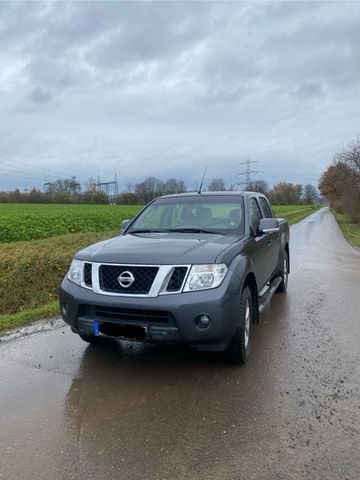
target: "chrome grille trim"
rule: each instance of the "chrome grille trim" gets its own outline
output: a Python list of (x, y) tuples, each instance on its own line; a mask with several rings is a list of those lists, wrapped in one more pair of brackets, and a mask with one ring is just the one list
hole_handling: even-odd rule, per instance
[[(121, 297), (143, 298), (156, 297), (160, 295), (173, 295), (181, 292), (188, 276), (191, 266), (192, 265), (163, 265), (141, 264), (111, 263), (85, 262), (92, 264), (92, 291), (97, 294), (110, 296)], [(99, 278), (99, 269), (101, 265), (132, 267), (156, 267), (159, 269), (156, 275), (152, 285), (148, 293), (146, 294), (122, 293), (108, 292), (101, 289)], [(177, 267), (186, 267), (187, 271), (180, 289), (176, 291), (167, 292), (166, 289), (172, 275), (173, 271)]]

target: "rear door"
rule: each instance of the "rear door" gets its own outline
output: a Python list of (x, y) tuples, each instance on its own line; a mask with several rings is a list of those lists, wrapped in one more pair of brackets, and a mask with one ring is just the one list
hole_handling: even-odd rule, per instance
[(273, 265), (273, 259), (271, 245), (271, 239), (270, 234), (266, 234), (258, 235), (258, 229), (260, 220), (263, 216), (256, 197), (252, 195), (249, 199), (249, 224), (253, 239), (252, 258), (259, 290), (264, 286), (271, 276)]

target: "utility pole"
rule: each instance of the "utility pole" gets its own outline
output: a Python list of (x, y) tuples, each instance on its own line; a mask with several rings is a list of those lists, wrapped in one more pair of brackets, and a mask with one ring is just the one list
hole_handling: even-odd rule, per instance
[(256, 170), (252, 170), (251, 168), (251, 164), (260, 162), (257, 160), (250, 160), (249, 158), (244, 162), (239, 162), (239, 166), (240, 165), (245, 167), (244, 171), (238, 172), (236, 176), (243, 176), (245, 180), (234, 185), (241, 185), (245, 186), (245, 189), (252, 181), (252, 176), (263, 172)]
[(118, 180), (116, 170), (115, 173), (114, 179), (115, 185), (115, 189), (114, 193), (115, 201), (119, 193)]

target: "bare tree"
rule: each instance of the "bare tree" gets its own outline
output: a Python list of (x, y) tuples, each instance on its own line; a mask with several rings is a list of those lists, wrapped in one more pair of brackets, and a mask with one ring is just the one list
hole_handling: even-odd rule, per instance
[(246, 187), (247, 192), (248, 191), (257, 192), (264, 194), (266, 194), (268, 191), (268, 185), (266, 181), (260, 179), (249, 183)]
[(96, 190), (96, 180), (92, 177), (91, 177), (87, 180), (86, 185), (86, 191), (89, 192), (95, 192)]
[(174, 194), (186, 192), (186, 186), (184, 182), (184, 181), (176, 179), (177, 178), (169, 178), (163, 185), (163, 193), (166, 194)]
[(358, 174), (360, 175), (360, 137), (356, 138), (358, 139), (351, 141), (344, 151), (336, 154), (335, 158), (335, 162), (341, 162), (346, 164)]
[(210, 183), (208, 187), (208, 190), (211, 191), (224, 191), (226, 190), (225, 185), (223, 178), (214, 178)]
[(73, 195), (79, 194), (81, 190), (81, 186), (79, 182), (77, 182), (75, 177), (71, 177), (73, 178), (61, 179), (56, 180), (53, 182), (48, 182), (46, 185), (47, 189), (47, 193), (54, 194), (59, 192), (66, 193)]
[(281, 182), (273, 186), (273, 188), (269, 191), (268, 195), (270, 200), (273, 204), (297, 204), (301, 203), (301, 197), (303, 188), (301, 184), (294, 184), (285, 182)]
[(125, 186), (126, 187), (125, 192), (129, 193), (133, 193), (134, 189), (134, 185), (130, 182), (127, 182)]
[(158, 196), (162, 194), (163, 188), (163, 182), (159, 179), (155, 177), (148, 177), (142, 182), (135, 185), (135, 192), (141, 202), (147, 203)]
[(318, 196), (317, 192), (316, 187), (311, 184), (308, 184), (304, 186), (303, 195), (303, 202), (306, 204), (312, 204), (316, 203), (317, 200), (318, 202)]

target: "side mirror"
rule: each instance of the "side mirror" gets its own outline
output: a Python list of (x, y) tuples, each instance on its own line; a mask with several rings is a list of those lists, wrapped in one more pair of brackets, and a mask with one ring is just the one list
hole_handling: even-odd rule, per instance
[(127, 219), (121, 222), (120, 234), (121, 234), (125, 231), (129, 224), (130, 224), (131, 220)]
[(276, 233), (279, 232), (279, 223), (277, 219), (275, 218), (262, 218), (259, 223), (258, 232), (260, 234)]

